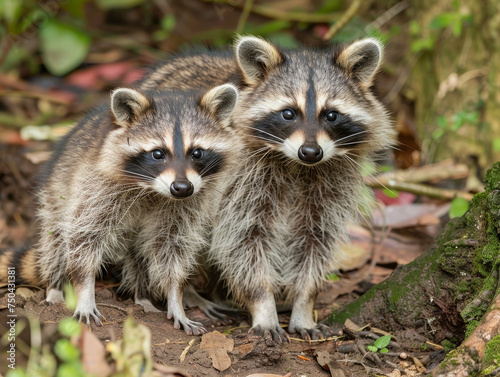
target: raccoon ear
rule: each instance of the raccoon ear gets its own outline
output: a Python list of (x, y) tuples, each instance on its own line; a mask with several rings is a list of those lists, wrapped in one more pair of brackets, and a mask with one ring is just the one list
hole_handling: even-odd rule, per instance
[(242, 36), (237, 39), (234, 46), (237, 62), (243, 74), (245, 80), (248, 84), (255, 85), (261, 81), (269, 71), (281, 64), (284, 60), (284, 58), (280, 51), (272, 44), (260, 38), (252, 36)]
[(118, 124), (126, 127), (130, 126), (134, 119), (138, 118), (141, 115), (150, 107), (150, 102), (144, 95), (135, 90), (127, 88), (120, 88), (113, 91), (111, 95), (111, 109)]
[(221, 121), (227, 124), (227, 120), (233, 110), (238, 98), (238, 90), (233, 84), (225, 84), (224, 85), (218, 86), (205, 93), (201, 99), (200, 104), (210, 115), (215, 117)]
[(358, 80), (366, 89), (372, 85), (374, 76), (379, 68), (382, 59), (383, 51), (383, 46), (378, 40), (369, 38), (354, 42), (341, 51), (335, 59), (337, 64), (346, 70), (346, 72)]

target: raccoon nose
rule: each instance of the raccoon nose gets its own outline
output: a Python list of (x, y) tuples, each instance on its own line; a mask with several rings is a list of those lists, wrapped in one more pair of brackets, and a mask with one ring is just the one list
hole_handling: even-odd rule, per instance
[(304, 143), (299, 149), (298, 153), (298, 157), (305, 163), (312, 164), (320, 161), (323, 157), (323, 151), (321, 147), (316, 143)]
[(177, 179), (171, 184), (170, 189), (171, 194), (175, 197), (182, 198), (188, 197), (189, 196), (193, 194), (194, 190), (194, 188), (191, 182), (186, 179)]

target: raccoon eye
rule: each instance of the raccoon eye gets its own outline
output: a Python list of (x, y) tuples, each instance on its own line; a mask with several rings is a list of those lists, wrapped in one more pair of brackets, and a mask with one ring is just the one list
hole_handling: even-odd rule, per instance
[(326, 120), (330, 122), (334, 122), (337, 118), (338, 117), (338, 113), (334, 111), (330, 111), (326, 116)]
[(295, 119), (296, 116), (294, 111), (290, 109), (286, 109), (281, 112), (282, 117), (286, 120), (291, 120)]
[(192, 158), (198, 160), (202, 158), (204, 154), (204, 151), (202, 149), (198, 148), (198, 149), (193, 150), (192, 154)]
[(151, 152), (153, 159), (158, 160), (160, 160), (164, 158), (165, 157), (165, 153), (161, 150), (160, 149), (156, 149)]

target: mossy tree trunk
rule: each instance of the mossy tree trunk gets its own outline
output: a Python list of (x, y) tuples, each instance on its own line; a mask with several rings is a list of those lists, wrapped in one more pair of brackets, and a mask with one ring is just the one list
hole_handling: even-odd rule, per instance
[[(500, 81), (500, 54), (494, 52), (500, 51), (500, 2), (496, 0), (468, 0), (462, 1), (440, 0), (412, 1), (407, 13), (411, 21), (409, 29), (409, 45), (406, 60), (415, 62), (414, 67), (403, 90), (403, 95), (414, 104), (414, 113), (417, 130), (423, 144), (423, 158), (427, 160), (439, 160), (450, 157), (461, 159), (470, 156), (477, 157), (482, 167), (488, 167), (500, 159), (500, 89), (498, 85)], [(442, 134), (435, 133), (440, 128), (444, 130)]]
[[(420, 257), (408, 265), (397, 268), (389, 278), (340, 311), (333, 313), (330, 320), (337, 323), (343, 323), (347, 317), (359, 323), (370, 323), (375, 326), (391, 331), (413, 328), (435, 342), (439, 343), (452, 334), (457, 340), (457, 345), (467, 338), (463, 345), (468, 359), (467, 368), (485, 369), (496, 358), (500, 361), (500, 353), (492, 358), (488, 353), (488, 347), (497, 352), (489, 342), (496, 334), (500, 326), (500, 315), (495, 309), (500, 306), (499, 292), (500, 244), (500, 163), (496, 163), (489, 171), (486, 177), (487, 185), (486, 191), (475, 196), (467, 213), (461, 218), (451, 221), (429, 249)], [(444, 369), (439, 368), (439, 372), (444, 374)], [(476, 363), (483, 358), (483, 363)], [(477, 350), (470, 352), (471, 347)]]

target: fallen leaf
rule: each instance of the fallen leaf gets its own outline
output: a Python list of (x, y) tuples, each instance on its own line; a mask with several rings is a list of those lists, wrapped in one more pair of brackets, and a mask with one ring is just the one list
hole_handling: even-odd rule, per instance
[(112, 371), (105, 358), (106, 352), (104, 346), (100, 341), (87, 327), (83, 327), (80, 342), (80, 346), (82, 353), (82, 366), (84, 371), (98, 377), (104, 377), (110, 375)]
[(217, 331), (212, 331), (214, 332), (207, 333), (202, 336), (200, 347), (201, 350), (206, 350), (212, 360), (212, 364), (214, 368), (220, 371), (223, 371), (227, 369), (231, 366), (231, 361), (227, 353), (228, 351), (232, 351), (234, 346), (234, 340), (231, 338), (226, 338), (224, 335)]
[(170, 367), (162, 364), (154, 363), (153, 368), (152, 377), (191, 377), (191, 375), (179, 369), (174, 367)]

